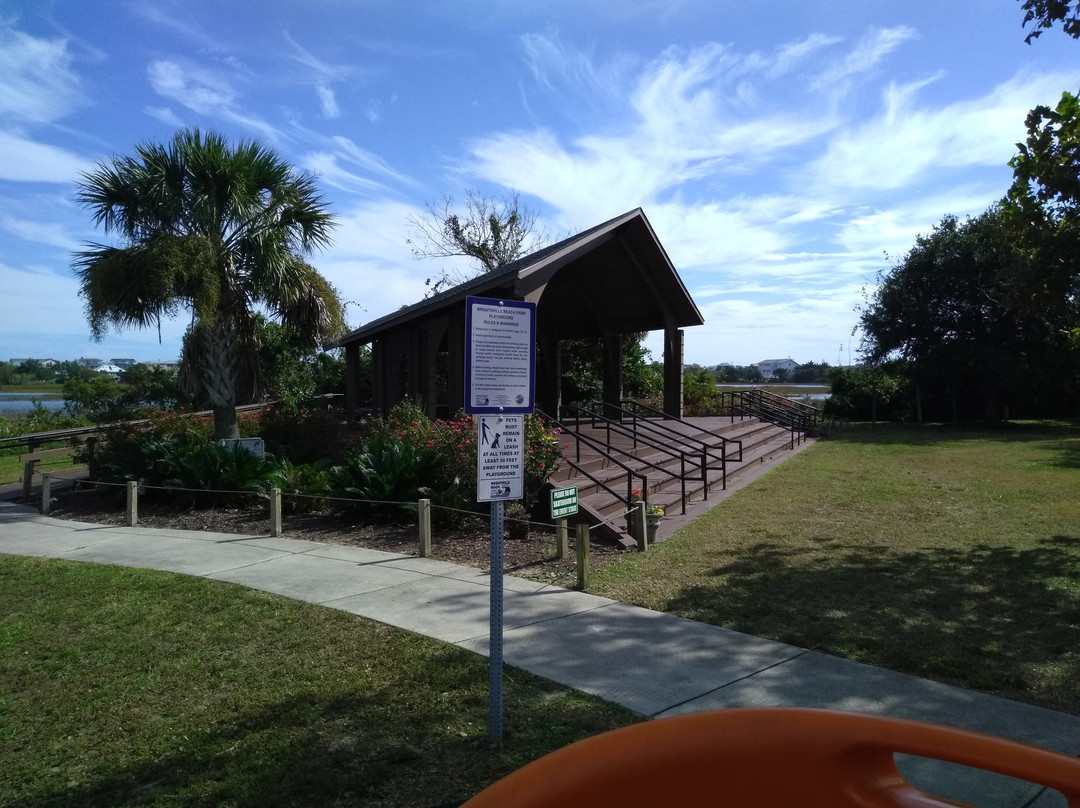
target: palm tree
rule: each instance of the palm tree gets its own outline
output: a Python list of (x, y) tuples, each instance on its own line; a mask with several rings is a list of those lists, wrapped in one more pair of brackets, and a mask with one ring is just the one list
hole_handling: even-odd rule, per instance
[(136, 157), (115, 157), (82, 176), (75, 198), (92, 211), (94, 223), (120, 238), (121, 246), (90, 245), (73, 258), (92, 333), (98, 341), (110, 327), (160, 327), (161, 319), (190, 308), (192, 320), (184, 341), (181, 359), (181, 384), (188, 393), (204, 391), (213, 406), (216, 438), (238, 437), (236, 404), (261, 397), (262, 380), (258, 362), (259, 330), (257, 309), (262, 309), (295, 331), (301, 343), (310, 347), (344, 332), (343, 309), (334, 288), (302, 258), (329, 244), (334, 221), (309, 174), (300, 174), (258, 142), (242, 142), (232, 149), (221, 135), (190, 129), (178, 132), (168, 145), (144, 143), (136, 148)]

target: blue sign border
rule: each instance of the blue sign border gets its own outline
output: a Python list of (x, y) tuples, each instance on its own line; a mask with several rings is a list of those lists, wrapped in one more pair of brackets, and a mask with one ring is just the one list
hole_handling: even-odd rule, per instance
[[(464, 411), (469, 414), (532, 414), (535, 408), (535, 365), (536, 343), (536, 304), (531, 302), (494, 298), (487, 298), (468, 296), (466, 301), (465, 356), (465, 396)], [(473, 328), (473, 312), (476, 305), (492, 306), (491, 305), (528, 310), (529, 314), (530, 343), (532, 348), (529, 354), (528, 369), (528, 387), (526, 400), (522, 405), (508, 406), (482, 406), (473, 404), (472, 352)]]

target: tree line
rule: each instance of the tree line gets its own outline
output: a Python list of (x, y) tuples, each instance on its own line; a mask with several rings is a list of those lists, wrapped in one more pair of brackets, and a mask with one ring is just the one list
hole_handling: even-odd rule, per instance
[[(1005, 418), (1075, 416), (1080, 402), (1080, 97), (1065, 91), (1055, 107), (1037, 106), (1026, 117), (1027, 136), (1010, 163), (1014, 180), (1000, 201), (980, 215), (963, 220), (946, 214), (930, 233), (921, 236), (903, 258), (883, 274), (861, 310), (862, 353), (873, 377), (842, 379), (847, 396), (834, 396), (833, 409), (846, 404), (851, 414), (864, 415), (868, 399), (893, 418), (1000, 421)], [(1028, 43), (1059, 22), (1067, 35), (1080, 38), (1079, 3), (1042, 0), (1026, 0), (1024, 24), (1034, 23)]]

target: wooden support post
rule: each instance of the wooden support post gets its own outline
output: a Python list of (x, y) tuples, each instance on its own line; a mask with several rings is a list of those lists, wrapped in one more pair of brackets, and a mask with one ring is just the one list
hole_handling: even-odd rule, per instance
[(564, 518), (556, 520), (555, 529), (556, 533), (557, 559), (564, 559), (568, 554), (569, 549), (568, 540), (568, 526), (567, 519)]
[(272, 487), (270, 491), (270, 528), (272, 537), (280, 537), (283, 535), (282, 522), (282, 509), (281, 490), (277, 487)]
[(431, 557), (431, 504), (430, 499), (421, 499), (419, 502), (418, 513), (419, 535), (419, 556), (426, 558)]
[(24, 467), (23, 482), (23, 500), (29, 505), (32, 489), (32, 483), (36, 465), (36, 461), (30, 461), (25, 463)]
[(133, 480), (127, 482), (126, 491), (126, 504), (125, 521), (128, 526), (133, 526), (137, 525), (138, 519), (138, 482)]
[(584, 523), (578, 523), (576, 527), (577, 575), (578, 589), (584, 592), (588, 590), (590, 569), (590, 527)]
[(643, 501), (638, 501), (634, 506), (636, 509), (636, 514), (634, 521), (637, 545), (640, 552), (645, 552), (648, 547), (646, 516), (646, 503)]
[(41, 515), (49, 515), (51, 508), (51, 473), (47, 472), (43, 472), (42, 477), (42, 494)]

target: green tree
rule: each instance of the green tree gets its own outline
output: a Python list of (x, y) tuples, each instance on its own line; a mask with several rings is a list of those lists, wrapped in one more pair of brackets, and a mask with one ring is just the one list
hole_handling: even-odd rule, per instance
[(172, 410), (180, 399), (178, 375), (176, 371), (145, 364), (136, 364), (123, 373), (120, 380), (123, 391), (121, 398), (123, 405), (133, 413), (153, 407), (168, 410)]
[(823, 384), (827, 382), (828, 375), (830, 368), (827, 362), (817, 363), (811, 361), (801, 365), (791, 373), (791, 380), (793, 383), (804, 384)]
[(258, 319), (252, 307), (263, 305), (307, 345), (336, 337), (343, 331), (342, 306), (333, 288), (303, 257), (329, 244), (333, 221), (310, 175), (298, 173), (273, 152), (256, 142), (242, 142), (232, 148), (221, 135), (191, 129), (178, 132), (168, 145), (146, 143), (136, 147), (136, 157), (116, 157), (84, 175), (77, 189), (76, 199), (91, 210), (94, 222), (120, 238), (121, 246), (93, 244), (74, 259), (93, 337), (100, 340), (109, 327), (152, 327), (186, 307), (194, 315), (181, 355), (181, 386), (187, 393), (203, 390), (213, 407), (216, 438), (238, 437), (236, 404), (261, 396), (262, 380), (258, 362)]
[[(1080, 345), (1080, 177), (1080, 98), (1066, 91), (1054, 108), (1040, 105), (1029, 113), (1026, 120), (1027, 136), (1010, 164), (1014, 172), (1014, 181), (1003, 204), (1004, 221), (1012, 241), (1024, 258), (1014, 291), (1014, 303), (1030, 311), (1050, 309), (1069, 317), (1072, 340)], [(1025, 40), (1029, 44), (1057, 23), (1061, 23), (1064, 34), (1080, 39), (1080, 3), (1075, 0), (1023, 0), (1024, 26), (1035, 23)]]
[(1024, 28), (1030, 23), (1036, 23), (1025, 39), (1028, 44), (1043, 34), (1043, 30), (1052, 28), (1055, 23), (1061, 23), (1063, 31), (1068, 35), (1076, 38), (1080, 37), (1080, 4), (1074, 0), (1022, 0), (1022, 7), (1026, 12), (1023, 21)]
[(314, 397), (329, 393), (343, 393), (345, 384), (345, 363), (342, 350), (317, 351), (297, 341), (292, 331), (276, 323), (264, 320), (263, 324), (261, 357), (268, 395), (282, 400), (285, 410), (291, 413), (298, 412), (303, 405)]
[(112, 420), (117, 416), (122, 389), (118, 383), (107, 373), (93, 373), (88, 376), (73, 377), (64, 382), (62, 388), (66, 409), (74, 415), (87, 417), (97, 423)]
[(1010, 304), (1024, 262), (1002, 237), (1002, 213), (993, 210), (962, 223), (955, 216), (946, 216), (929, 236), (919, 236), (913, 249), (882, 278), (860, 315), (863, 357), (874, 365), (893, 358), (908, 360), (916, 393), (916, 405), (921, 411), (922, 393), (927, 388), (981, 401), (983, 418), (998, 421), (1006, 405), (1053, 406), (1069, 394), (1060, 385), (1060, 371), (1075, 361), (1057, 321), (1045, 313), (1034, 313)]
[(1026, 121), (1028, 133), (1026, 142), (1018, 145), (1019, 152), (1010, 163), (1014, 173), (1014, 181), (1003, 203), (1004, 223), (1021, 259), (1017, 264), (1017, 282), (1011, 293), (1012, 304), (1029, 312), (1047, 311), (1067, 318), (1074, 336), (1080, 336), (1080, 226), (1080, 98), (1065, 92), (1054, 110), (1041, 105), (1030, 112)]

